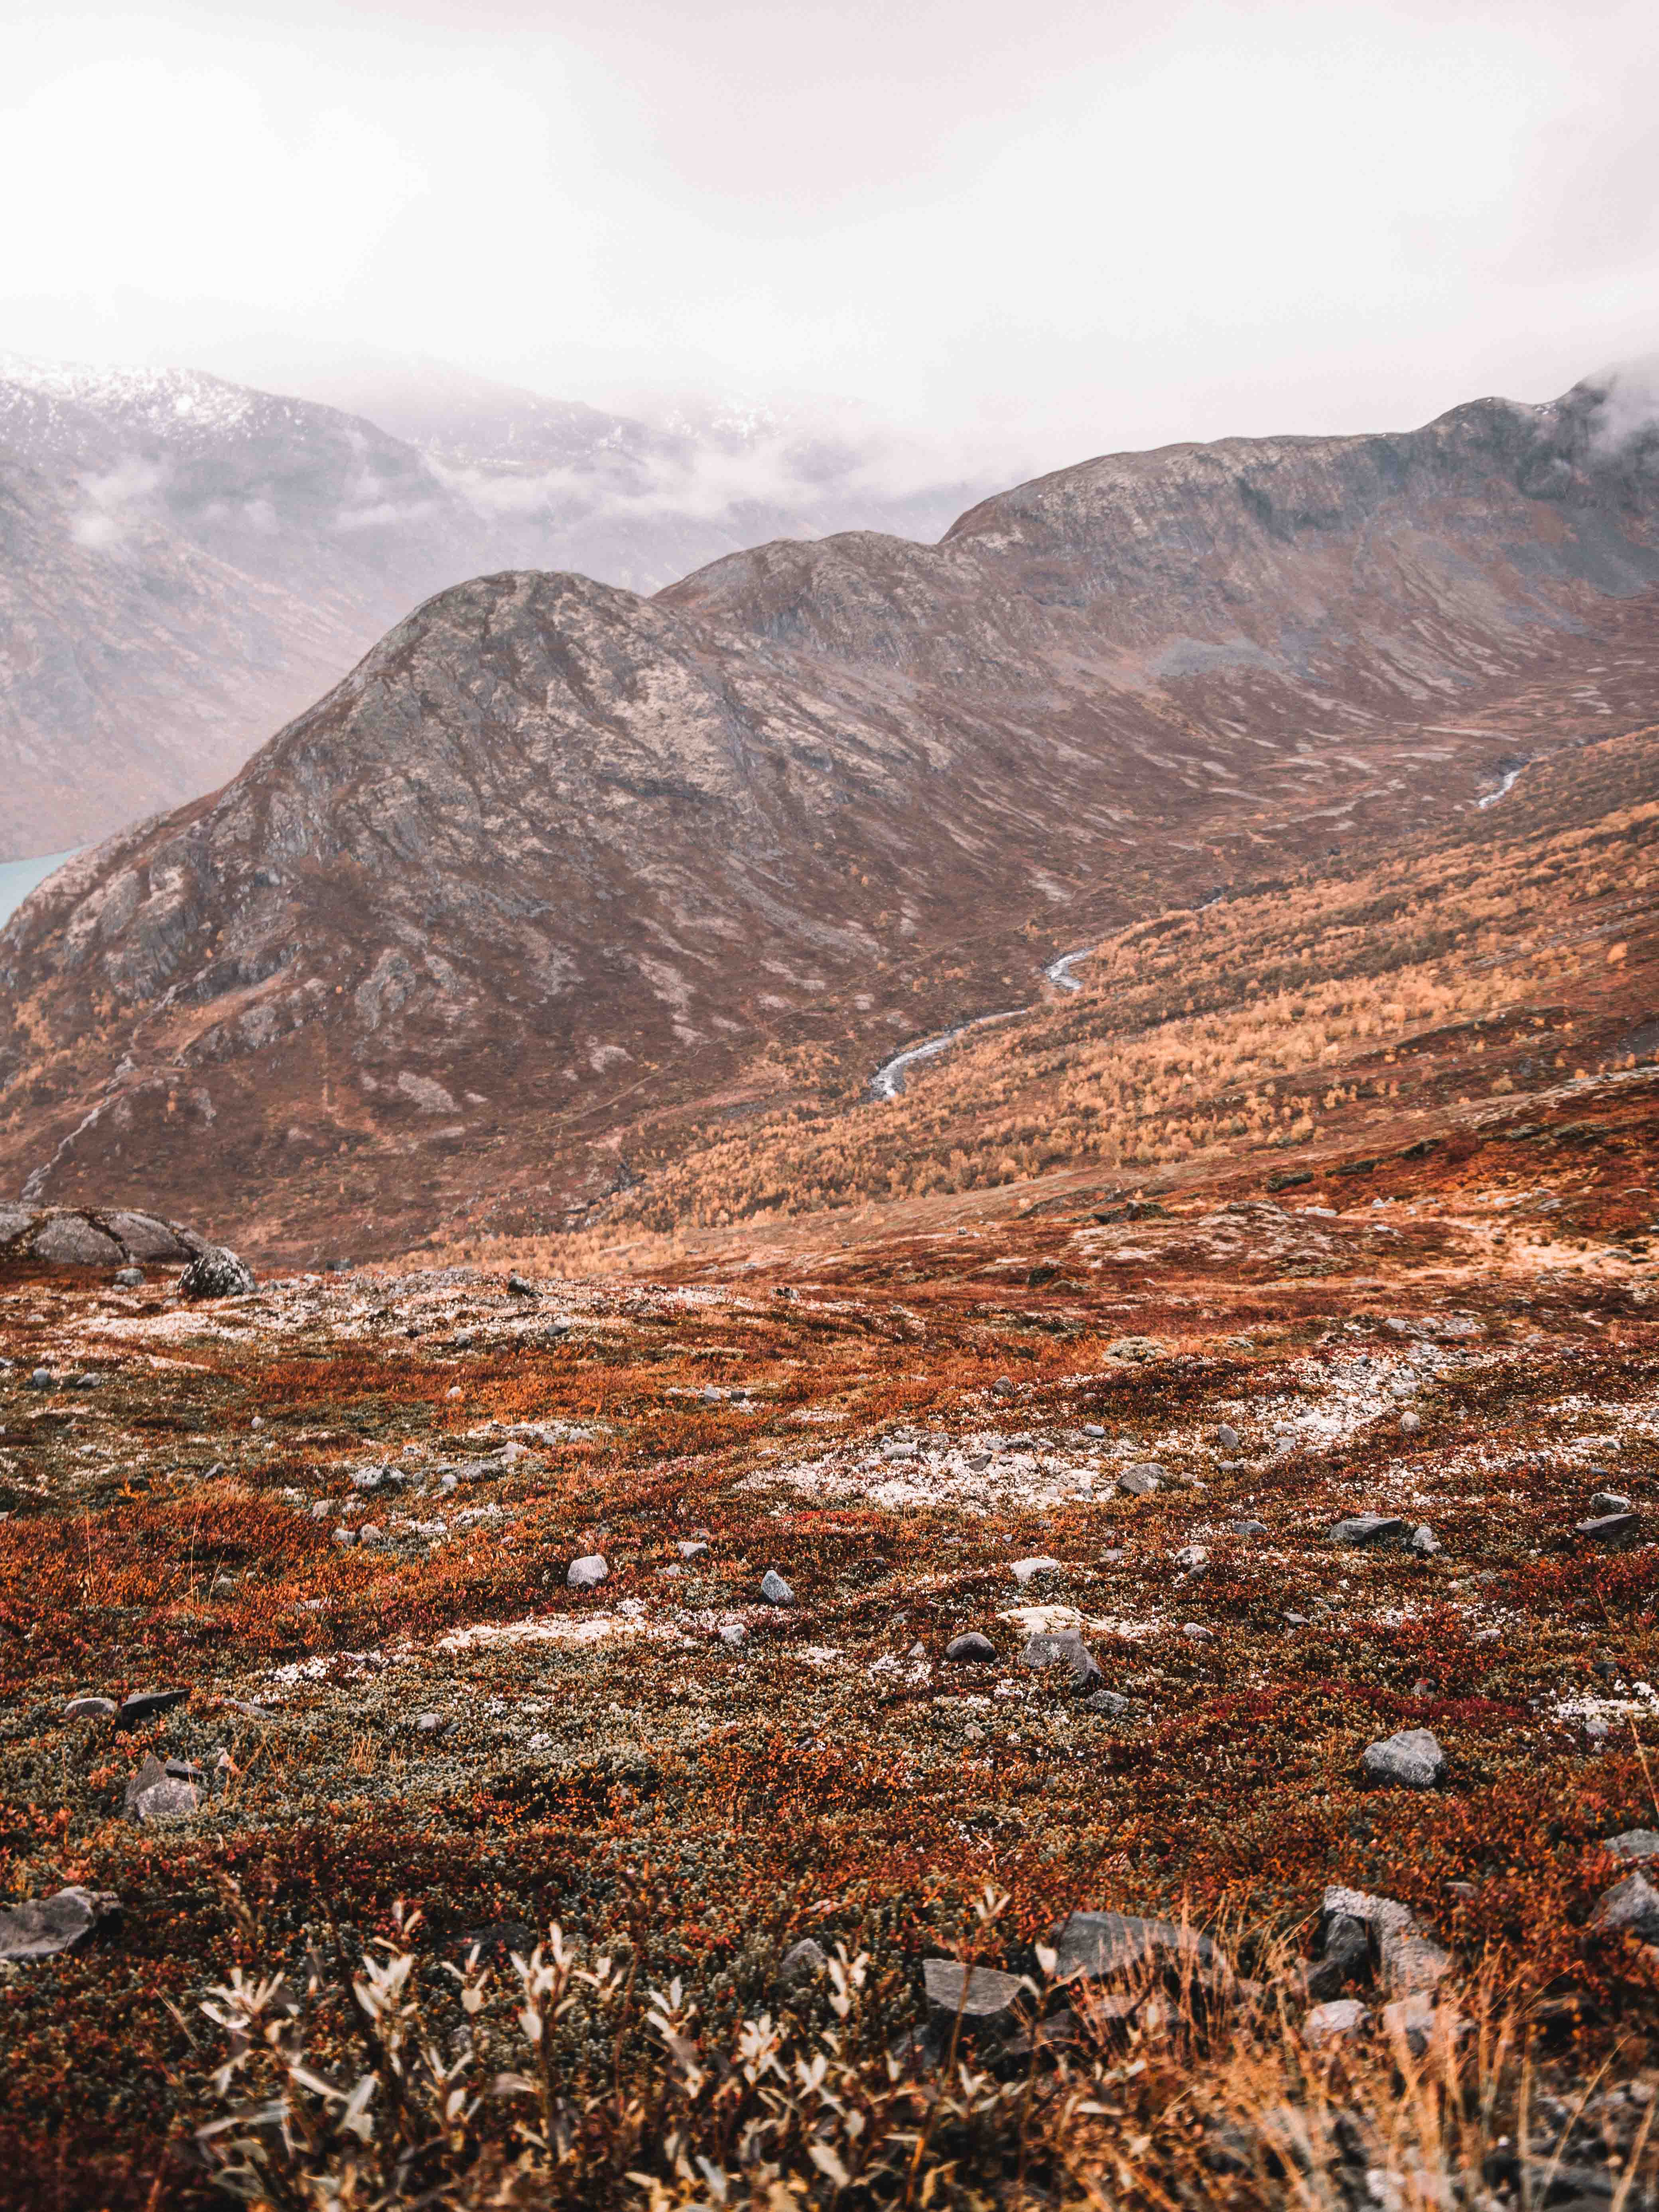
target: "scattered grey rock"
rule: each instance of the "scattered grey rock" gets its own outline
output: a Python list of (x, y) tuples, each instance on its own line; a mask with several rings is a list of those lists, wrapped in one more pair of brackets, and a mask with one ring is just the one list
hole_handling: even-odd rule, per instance
[(1416, 1728), (1399, 1732), (1389, 1738), (1367, 1745), (1362, 1758), (1365, 1773), (1371, 1780), (1418, 1789), (1434, 1788), (1444, 1775), (1445, 1756), (1432, 1732)]
[(124, 1809), (127, 1817), (144, 1824), (190, 1817), (199, 1808), (202, 1770), (191, 1762), (179, 1760), (161, 1761), (151, 1752), (128, 1781), (124, 1796)]
[(1419, 1524), (1413, 1534), (1410, 1548), (1418, 1556), (1425, 1558), (1438, 1554), (1444, 1547), (1427, 1524)]
[(507, 1282), (507, 1289), (509, 1293), (526, 1299), (537, 1300), (540, 1295), (533, 1285), (517, 1272), (509, 1273)]
[(144, 1279), (142, 1268), (137, 1267), (127, 1267), (118, 1270), (114, 1277), (115, 1284), (125, 1288), (135, 1288), (142, 1285)]
[(1023, 1984), (1018, 1977), (984, 1966), (965, 1967), (962, 1962), (951, 1959), (927, 1959), (923, 1965), (924, 1986), (928, 2004), (934, 2012), (953, 2019), (959, 2012), (964, 2022), (982, 2023), (1007, 2019), (1022, 1992)]
[(708, 1554), (710, 1547), (707, 1541), (690, 1540), (679, 1540), (677, 1547), (682, 1560), (690, 1560)]
[(1119, 1692), (1104, 1686), (1093, 1691), (1082, 1701), (1088, 1709), (1112, 1717), (1123, 1717), (1130, 1716), (1134, 1709), (1131, 1699)]
[(446, 1725), (443, 1717), (435, 1711), (427, 1711), (417, 1715), (415, 1723), (416, 1732), (423, 1735), (435, 1735), (443, 1732)]
[(1120, 1486), (1135, 1497), (1150, 1495), (1159, 1488), (1164, 1471), (1155, 1463), (1144, 1463), (1130, 1467), (1120, 1479)]
[(1010, 1377), (1003, 1376), (995, 1379), (991, 1387), (994, 1394), (1003, 1396), (1009, 1396), (1013, 1395), (1015, 1386)]
[(995, 1647), (985, 1636), (976, 1632), (968, 1632), (953, 1638), (947, 1645), (945, 1656), (948, 1662), (959, 1664), (994, 1662), (997, 1656)]
[(1360, 1548), (1408, 1543), (1411, 1533), (1409, 1523), (1400, 1516), (1367, 1514), (1340, 1520), (1330, 1531), (1328, 1540), (1335, 1546)]
[(747, 1639), (748, 1632), (746, 1625), (740, 1621), (730, 1621), (721, 1625), (718, 1632), (720, 1641), (730, 1649), (738, 1649)]
[(1079, 1632), (1073, 1629), (1057, 1632), (1035, 1634), (1029, 1638), (1021, 1655), (1024, 1666), (1040, 1671), (1062, 1664), (1069, 1669), (1073, 1687), (1081, 1690), (1091, 1688), (1101, 1680), (1099, 1667), (1084, 1644)]
[(607, 1578), (610, 1571), (607, 1562), (602, 1555), (593, 1554), (574, 1559), (567, 1571), (567, 1585), (575, 1589), (590, 1589), (597, 1587)]
[(920, 1457), (920, 1448), (915, 1442), (894, 1440), (887, 1442), (882, 1448), (882, 1456), (890, 1462), (911, 1462)]
[(787, 1990), (814, 1979), (828, 1967), (827, 1954), (816, 1940), (807, 1937), (798, 1942), (788, 1949), (779, 1961), (777, 1977), (780, 1985)]
[(332, 1540), (343, 1547), (353, 1547), (358, 1543), (358, 1533), (354, 1529), (343, 1524), (334, 1529)]
[(1609, 1547), (1621, 1547), (1635, 1543), (1639, 1533), (1639, 1518), (1634, 1512), (1616, 1512), (1589, 1518), (1576, 1525), (1575, 1534), (1589, 1542)]
[(53, 1387), (54, 1379), (51, 1370), (44, 1367), (38, 1367), (32, 1370), (27, 1379), (27, 1387), (36, 1389), (49, 1389)]
[(1241, 1441), (1238, 1432), (1229, 1424), (1222, 1423), (1218, 1427), (1216, 1433), (1217, 1445), (1221, 1451), (1231, 1455), (1238, 1452)]
[(124, 1699), (115, 1716), (113, 1725), (117, 1733), (142, 1725), (185, 1702), (191, 1693), (186, 1690), (171, 1690), (134, 1694)]
[(21, 1962), (53, 1956), (78, 1947), (94, 1933), (100, 1923), (120, 1912), (120, 1901), (114, 1893), (94, 1891), (73, 1885), (47, 1897), (0, 1908), (0, 1961)]
[(1370, 2023), (1373, 2015), (1362, 2001), (1355, 1997), (1323, 2002), (1311, 2008), (1302, 2023), (1304, 2039), (1316, 2045), (1342, 2037), (1361, 2033)]
[(1192, 1543), (1179, 1548), (1173, 1555), (1174, 1564), (1188, 1577), (1198, 1576), (1206, 1568), (1209, 1558), (1207, 1548), (1202, 1545)]
[(1421, 1416), (1416, 1410), (1409, 1408), (1402, 1413), (1401, 1419), (1401, 1428), (1405, 1434), (1416, 1434), (1421, 1430)]
[(98, 1719), (112, 1717), (118, 1711), (115, 1701), (103, 1696), (88, 1695), (74, 1698), (64, 1707), (64, 1717), (70, 1719)]
[(1143, 1971), (1150, 1966), (1189, 1962), (1207, 1971), (1225, 1971), (1229, 1965), (1224, 1954), (1206, 1936), (1162, 1920), (1117, 1913), (1079, 1911), (1071, 1914), (1052, 1939), (1057, 1954), (1057, 1978), (1118, 1979)]
[(1103, 1425), (1094, 1423), (1085, 1423), (1082, 1427), (1082, 1433), (1085, 1437), (1093, 1439), (1103, 1438), (1107, 1432)]
[(1258, 1538), (1267, 1536), (1269, 1533), (1267, 1525), (1253, 1518), (1246, 1518), (1232, 1522), (1230, 1525), (1233, 1534), (1242, 1538)]
[(1606, 1516), (1626, 1513), (1631, 1510), (1631, 1498), (1627, 1496), (1603, 1490), (1594, 1494), (1589, 1502), (1589, 1511), (1592, 1516)]
[(1195, 1642), (1208, 1642), (1215, 1640), (1214, 1632), (1205, 1625), (1189, 1622), (1182, 1624), (1181, 1633), (1185, 1638)]
[(252, 1269), (229, 1248), (207, 1246), (191, 1260), (180, 1276), (178, 1286), (180, 1296), (193, 1301), (240, 1297), (251, 1293), (258, 1287)]
[(761, 1595), (767, 1603), (780, 1607), (791, 1607), (796, 1602), (795, 1595), (791, 1586), (775, 1569), (769, 1569), (762, 1580)]
[(1025, 1558), (1010, 1563), (1010, 1572), (1023, 1589), (1036, 1577), (1061, 1571), (1061, 1562), (1045, 1555)]
[(1420, 1991), (1400, 1998), (1383, 2007), (1381, 2017), (1384, 2031), (1395, 2041), (1403, 2044), (1413, 2057), (1422, 2057), (1442, 2033), (1458, 2034), (1465, 2025), (1461, 2015), (1436, 2005), (1428, 1991)]
[(1643, 1873), (1634, 1871), (1602, 1893), (1587, 1925), (1589, 1932), (1600, 1936), (1630, 1932), (1646, 1942), (1659, 1942), (1659, 1892)]
[(1659, 1856), (1659, 1832), (1644, 1829), (1634, 1829), (1603, 1841), (1602, 1848), (1616, 1859), (1638, 1862)]

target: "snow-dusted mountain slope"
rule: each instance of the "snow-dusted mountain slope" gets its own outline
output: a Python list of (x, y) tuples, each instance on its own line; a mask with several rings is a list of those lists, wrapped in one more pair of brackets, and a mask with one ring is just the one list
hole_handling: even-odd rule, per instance
[(426, 368), (340, 387), (349, 409), (314, 396), (279, 396), (195, 370), (109, 370), (37, 364), (0, 354), (0, 857), (62, 850), (220, 784), (278, 726), (337, 681), (386, 629), (429, 595), (467, 577), (508, 568), (573, 570), (647, 592), (762, 537), (817, 535), (852, 522), (936, 536), (979, 486), (882, 495), (878, 445), (827, 441), (809, 425), (729, 416), (655, 426)]

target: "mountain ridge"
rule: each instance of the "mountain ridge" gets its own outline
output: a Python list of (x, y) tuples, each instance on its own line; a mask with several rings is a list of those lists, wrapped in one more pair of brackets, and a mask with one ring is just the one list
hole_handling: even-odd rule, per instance
[(105, 1196), (131, 1145), (161, 1205), (212, 1156), (216, 1183), (276, 1249), (301, 1249), (327, 1223), (387, 1249), (480, 1206), (556, 1219), (621, 1170), (622, 1146), (665, 1158), (676, 1115), (713, 1097), (777, 1102), (796, 1084), (847, 1080), (908, 1039), (1000, 1002), (1014, 981), (1100, 928), (1351, 841), (1399, 839), (1435, 826), (1516, 757), (1648, 721), (1656, 656), (1652, 441), (1601, 453), (1594, 393), (1534, 410), (1484, 402), (1393, 440), (1252, 441), (1083, 463), (981, 504), (934, 549), (864, 532), (733, 555), (648, 599), (573, 575), (491, 574), (427, 600), (220, 793), (111, 841), (38, 891), (0, 935), (9, 1005), (0, 1027), (0, 1166), (37, 1200)]

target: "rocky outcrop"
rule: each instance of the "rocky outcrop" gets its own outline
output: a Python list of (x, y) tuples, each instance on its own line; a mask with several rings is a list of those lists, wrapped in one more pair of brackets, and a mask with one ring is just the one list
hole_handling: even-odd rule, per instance
[(0, 1205), (0, 1261), (106, 1268), (192, 1261), (208, 1248), (194, 1231), (153, 1214), (125, 1208), (57, 1207), (33, 1210), (26, 1206)]

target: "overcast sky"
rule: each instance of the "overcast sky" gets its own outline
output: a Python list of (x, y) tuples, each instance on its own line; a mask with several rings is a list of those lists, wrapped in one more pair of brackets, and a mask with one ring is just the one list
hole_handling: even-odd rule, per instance
[(1093, 451), (1238, 432), (1400, 427), (1484, 391), (1543, 398), (1595, 367), (1659, 345), (1659, 43), (1653, 6), (1540, 0), (1144, 4), (1133, 0), (574, 0), (544, 7), (499, 0), (288, 0), (96, 11), (62, 0), (0, 27), (0, 349), (66, 358), (277, 366), (307, 348), (432, 355), (548, 392), (611, 402), (661, 386), (852, 397), (902, 422), (1056, 463)]

